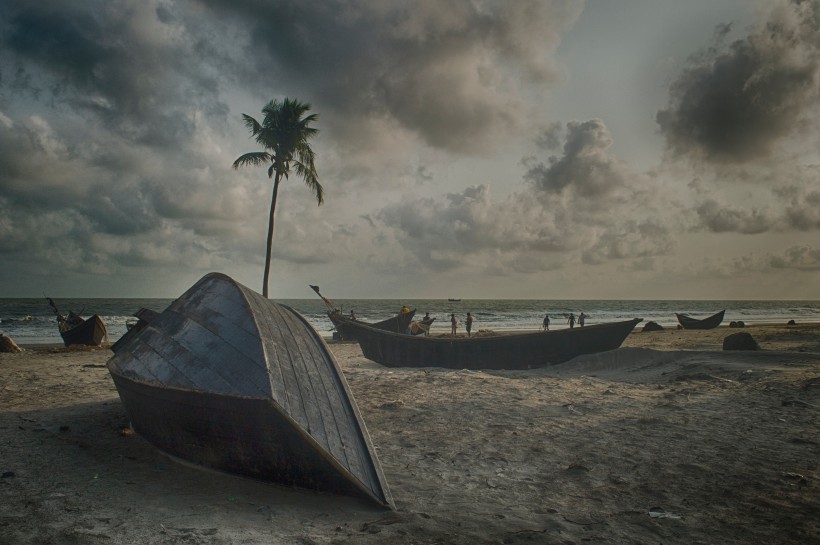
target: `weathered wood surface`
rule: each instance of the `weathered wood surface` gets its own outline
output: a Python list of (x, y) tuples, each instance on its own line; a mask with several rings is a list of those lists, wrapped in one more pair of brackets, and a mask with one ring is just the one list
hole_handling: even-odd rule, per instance
[(440, 367), (456, 369), (525, 369), (560, 363), (580, 355), (617, 349), (641, 320), (636, 318), (628, 321), (595, 325), (545, 332), (475, 337), (430, 337), (396, 334), (372, 328), (362, 324), (351, 324), (356, 330), (357, 339), (365, 357), (378, 363), (391, 367)]
[(685, 329), (699, 329), (701, 330), (717, 328), (724, 319), (725, 310), (723, 310), (709, 317), (702, 319), (696, 319), (684, 314), (680, 314), (676, 313), (676, 316), (681, 326)]
[(198, 464), (274, 482), (346, 494), (363, 495), (389, 507), (392, 501), (364, 424), (341, 371), (323, 340), (303, 317), (290, 307), (274, 303), (223, 275), (209, 274), (136, 333), (114, 345), (115, 356), (107, 363), (135, 430), (163, 451)]

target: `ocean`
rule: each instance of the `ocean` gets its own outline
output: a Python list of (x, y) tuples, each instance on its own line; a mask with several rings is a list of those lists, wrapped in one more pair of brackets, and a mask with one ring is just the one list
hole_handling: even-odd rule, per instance
[[(637, 317), (646, 321), (654, 321), (665, 327), (677, 326), (676, 312), (702, 318), (726, 308), (724, 323), (741, 320), (748, 325), (760, 323), (820, 322), (820, 301), (756, 301), (594, 300), (542, 300), (466, 299), (459, 301), (431, 300), (334, 299), (334, 305), (346, 314), (353, 310), (362, 321), (377, 322), (395, 315), (403, 305), (417, 309), (418, 319), (428, 312), (437, 319), (430, 331), (434, 334), (449, 332), (449, 316), (453, 312), (461, 324), (458, 329), (463, 332), (463, 321), (468, 311), (474, 316), (473, 331), (487, 329), (497, 331), (540, 329), (544, 314), (550, 314), (552, 330), (567, 327), (565, 315), (582, 311), (588, 316), (587, 324), (626, 320)], [(44, 298), (29, 299), (0, 299), (0, 332), (10, 336), (19, 344), (62, 344), (54, 313)], [(126, 322), (133, 319), (133, 313), (143, 307), (158, 311), (163, 311), (172, 299), (54, 299), (58, 307), (65, 315), (70, 309), (86, 317), (96, 313), (100, 315), (106, 324), (111, 342), (117, 340), (126, 330)], [(333, 328), (326, 314), (327, 307), (319, 298), (276, 300), (295, 309), (303, 315), (322, 336), (331, 337)]]

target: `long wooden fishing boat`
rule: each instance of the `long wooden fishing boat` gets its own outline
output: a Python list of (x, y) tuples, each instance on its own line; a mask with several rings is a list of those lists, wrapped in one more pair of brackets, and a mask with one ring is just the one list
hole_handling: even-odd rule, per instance
[(65, 346), (77, 345), (100, 346), (107, 337), (107, 329), (101, 317), (97, 313), (86, 319), (70, 310), (68, 315), (63, 315), (58, 309), (52, 298), (47, 298), (49, 304), (53, 309), (57, 317), (58, 329)]
[(697, 329), (701, 330), (706, 329), (712, 329), (718, 327), (723, 320), (724, 319), (725, 309), (707, 318), (699, 319), (693, 318), (685, 314), (680, 314), (676, 313), (676, 316), (681, 326), (685, 329)]
[(195, 464), (264, 481), (366, 498), (388, 508), (394, 505), (365, 426), (344, 377), (326, 344), (305, 318), (291, 308), (269, 300), (224, 275), (214, 272), (204, 277), (161, 313), (139, 312), (140, 321), (113, 346), (114, 355), (107, 364), (134, 431), (165, 453)]
[(526, 369), (561, 363), (580, 355), (611, 350), (619, 347), (641, 319), (637, 318), (626, 321), (544, 332), (465, 337), (432, 337), (403, 335), (376, 329), (363, 324), (351, 324), (356, 330), (357, 339), (364, 356), (368, 359), (389, 367), (439, 367), (455, 369)]

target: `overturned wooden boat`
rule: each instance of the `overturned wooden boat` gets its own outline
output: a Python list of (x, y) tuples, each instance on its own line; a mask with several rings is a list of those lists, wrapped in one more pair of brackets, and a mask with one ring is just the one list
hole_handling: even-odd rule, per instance
[(680, 314), (676, 313), (676, 316), (681, 326), (685, 329), (712, 329), (718, 327), (723, 320), (724, 319), (725, 309), (707, 318), (699, 319), (693, 318), (685, 314)]
[(467, 337), (427, 337), (393, 333), (373, 328), (363, 324), (350, 324), (356, 331), (356, 336), (364, 356), (368, 359), (389, 367), (439, 367), (455, 369), (526, 369), (564, 362), (580, 355), (612, 350), (619, 347), (641, 319), (637, 318), (627, 321), (602, 324), (554, 331)]
[(139, 320), (112, 348), (115, 354), (107, 364), (134, 431), (161, 450), (173, 456), (198, 465), (274, 483), (367, 498), (383, 506), (392, 507), (392, 499), (370, 439), (345, 379), (326, 344), (305, 318), (291, 308), (269, 300), (224, 275), (211, 272), (159, 314), (148, 311), (138, 314)]
[(60, 334), (65, 346), (77, 345), (100, 346), (107, 337), (107, 329), (101, 317), (97, 313), (86, 319), (70, 310), (68, 315), (63, 315), (58, 309), (52, 298), (47, 298), (49, 304), (53, 309), (57, 318), (58, 327)]

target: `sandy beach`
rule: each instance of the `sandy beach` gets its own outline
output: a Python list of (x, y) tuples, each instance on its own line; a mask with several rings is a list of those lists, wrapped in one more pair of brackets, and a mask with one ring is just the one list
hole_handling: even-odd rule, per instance
[(110, 350), (31, 346), (21, 354), (0, 354), (0, 544), (410, 544), (621, 543), (625, 544), (804, 543), (820, 542), (820, 324), (747, 326), (763, 350), (752, 352), (723, 352), (722, 338), (738, 331), (724, 327), (707, 331), (633, 332), (622, 349), (532, 371), (467, 372), (436, 369), (388, 369), (363, 358), (357, 344), (333, 342), (330, 346), (344, 372), (375, 446), (397, 508), (386, 512), (359, 500), (274, 486), (195, 468), (170, 459), (129, 431), (127, 419), (105, 365)]

